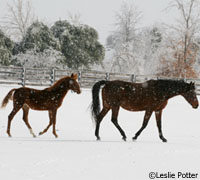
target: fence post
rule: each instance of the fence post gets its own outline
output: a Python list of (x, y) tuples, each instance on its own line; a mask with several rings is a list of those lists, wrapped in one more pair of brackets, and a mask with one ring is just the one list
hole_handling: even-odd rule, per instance
[(21, 77), (22, 82), (23, 83), (21, 83), (23, 87), (25, 86), (26, 76), (26, 68), (24, 66), (22, 69), (22, 79)]
[(80, 86), (81, 87), (82, 87), (81, 80), (82, 76), (82, 72), (80, 71), (78, 71), (78, 82)]
[(133, 73), (131, 76), (131, 82), (136, 82), (136, 77)]
[(110, 77), (110, 74), (108, 73), (106, 73), (106, 81), (108, 81)]
[(51, 70), (50, 78), (51, 86), (55, 81), (55, 69), (53, 67)]
[(78, 73), (78, 82), (80, 82), (82, 77), (82, 72), (80, 70)]

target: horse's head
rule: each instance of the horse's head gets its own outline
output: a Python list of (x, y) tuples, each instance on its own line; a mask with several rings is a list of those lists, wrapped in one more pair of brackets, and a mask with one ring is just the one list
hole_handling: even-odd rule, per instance
[(195, 90), (195, 85), (192, 81), (189, 85), (188, 83), (188, 87), (187, 90), (183, 93), (182, 94), (182, 95), (193, 108), (198, 108), (199, 105)]
[(82, 93), (81, 92), (79, 84), (77, 81), (78, 76), (79, 75), (75, 74), (72, 73), (70, 77), (68, 83), (69, 81), (69, 89), (70, 89), (78, 94)]

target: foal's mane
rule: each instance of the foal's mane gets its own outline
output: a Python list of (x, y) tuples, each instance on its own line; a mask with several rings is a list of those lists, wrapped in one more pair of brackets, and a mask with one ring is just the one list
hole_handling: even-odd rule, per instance
[(71, 78), (68, 76), (64, 76), (64, 77), (58, 80), (51, 86), (45, 89), (47, 90), (51, 90), (55, 88), (56, 87), (60, 86), (63, 81), (66, 81), (64, 80)]

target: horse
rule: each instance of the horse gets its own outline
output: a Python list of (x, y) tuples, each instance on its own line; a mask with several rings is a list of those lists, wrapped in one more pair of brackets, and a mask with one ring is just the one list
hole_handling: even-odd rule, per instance
[[(137, 131), (135, 135), (132, 139), (136, 140), (141, 133), (146, 127), (151, 116), (154, 111), (155, 113), (156, 121), (160, 139), (164, 142), (167, 142), (167, 139), (163, 136), (161, 124), (162, 111), (166, 106), (169, 99), (175, 96), (179, 95), (183, 96), (188, 103), (194, 108), (198, 108), (199, 103), (195, 91), (195, 85), (193, 82), (187, 83), (182, 80), (161, 80), (149, 80), (143, 83), (136, 83), (121, 81), (120, 80), (110, 81), (102, 80), (95, 83), (92, 88), (92, 97), (91, 110), (92, 116), (95, 121), (96, 128), (95, 133), (97, 140), (100, 140), (99, 132), (100, 124), (105, 115), (111, 110), (112, 114), (111, 120), (112, 122), (122, 135), (122, 139), (126, 142), (126, 135), (125, 133), (118, 123), (118, 115), (120, 107), (126, 110), (131, 111), (145, 111), (142, 127)], [(99, 93), (102, 85), (102, 101), (103, 107), (100, 112), (100, 106)]]
[(11, 112), (8, 117), (8, 121), (7, 132), (8, 136), (11, 137), (10, 129), (11, 125), (11, 122), (18, 111), (21, 109), (23, 110), (23, 120), (33, 136), (34, 137), (36, 137), (28, 121), (28, 116), (29, 110), (30, 108), (34, 110), (44, 110), (48, 111), (49, 115), (49, 123), (47, 127), (41, 132), (40, 131), (39, 135), (46, 133), (50, 126), (53, 124), (53, 133), (56, 138), (59, 136), (56, 133), (56, 118), (57, 110), (62, 104), (64, 98), (68, 91), (69, 90), (71, 90), (79, 94), (81, 93), (80, 87), (77, 81), (76, 81), (78, 76), (77, 75), (72, 73), (71, 76), (66, 76), (58, 80), (51, 86), (42, 90), (39, 90), (26, 87), (16, 88), (10, 90), (3, 100), (1, 106), (2, 108), (6, 106), (9, 101), (9, 100), (13, 100), (13, 108)]

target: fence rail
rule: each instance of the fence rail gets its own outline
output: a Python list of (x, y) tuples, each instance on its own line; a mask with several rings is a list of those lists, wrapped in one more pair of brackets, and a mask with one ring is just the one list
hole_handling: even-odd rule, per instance
[[(96, 82), (103, 79), (108, 80), (121, 80), (133, 82), (143, 82), (150, 79), (170, 79), (167, 77), (158, 77), (154, 75), (145, 76), (141, 75), (128, 74), (118, 73), (111, 73), (100, 71), (94, 71), (84, 70), (80, 71), (69, 69), (64, 70), (52, 69), (31, 68), (19, 67), (12, 67), (0, 66), (0, 84), (10, 84), (24, 86), (49, 86), (59, 79), (64, 76), (69, 75), (72, 73), (77, 73), (78, 75), (78, 80), (82, 88), (91, 88), (95, 82)], [(191, 81), (195, 82), (197, 93), (199, 96), (200, 94), (200, 79), (186, 79), (187, 83)], [(174, 78), (177, 79), (179, 78)]]

